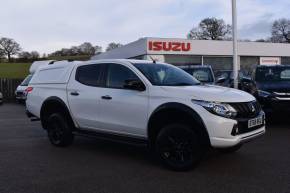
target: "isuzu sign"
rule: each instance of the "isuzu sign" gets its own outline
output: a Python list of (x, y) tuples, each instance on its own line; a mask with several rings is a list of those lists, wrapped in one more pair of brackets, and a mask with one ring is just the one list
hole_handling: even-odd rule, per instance
[(189, 52), (191, 49), (191, 43), (182, 42), (172, 41), (149, 41), (148, 44), (148, 50), (151, 51), (155, 51), (172, 52)]

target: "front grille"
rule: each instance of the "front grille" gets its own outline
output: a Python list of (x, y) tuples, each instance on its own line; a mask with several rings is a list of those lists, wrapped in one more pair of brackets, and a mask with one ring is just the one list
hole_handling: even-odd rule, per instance
[(237, 103), (230, 103), (230, 104), (237, 112), (237, 117), (235, 118), (253, 118), (259, 115), (261, 108), (260, 104), (256, 101), (251, 101), (253, 102)]
[(264, 124), (260, 125), (250, 128), (248, 126), (248, 121), (250, 120), (246, 119), (238, 120), (238, 124), (234, 126), (232, 131), (231, 134), (232, 135), (234, 136), (247, 133), (254, 131), (263, 127), (264, 125), (265, 127), (265, 115), (261, 115), (263, 116), (263, 123)]

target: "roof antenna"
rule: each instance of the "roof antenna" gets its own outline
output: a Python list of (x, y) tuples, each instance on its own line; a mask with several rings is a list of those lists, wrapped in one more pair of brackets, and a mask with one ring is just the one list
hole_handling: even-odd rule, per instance
[(149, 56), (153, 62), (155, 64), (156, 64), (156, 60), (151, 56)]

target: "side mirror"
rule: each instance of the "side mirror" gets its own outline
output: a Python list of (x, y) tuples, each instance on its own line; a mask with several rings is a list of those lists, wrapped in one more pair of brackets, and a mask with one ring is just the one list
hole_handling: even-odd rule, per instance
[(219, 77), (216, 82), (217, 84), (221, 84), (225, 82), (226, 80), (226, 78), (224, 77)]
[(123, 87), (126, 89), (141, 91), (145, 91), (146, 89), (146, 88), (142, 81), (135, 79), (128, 79), (130, 80), (125, 80), (125, 83)]

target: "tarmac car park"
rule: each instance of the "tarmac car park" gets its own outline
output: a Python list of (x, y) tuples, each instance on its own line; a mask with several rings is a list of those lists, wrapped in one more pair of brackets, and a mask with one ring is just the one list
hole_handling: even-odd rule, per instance
[(223, 154), (215, 150), (208, 151), (200, 165), (190, 172), (172, 172), (165, 169), (151, 158), (151, 154), (142, 146), (109, 141), (98, 138), (92, 138), (76, 136), (74, 144), (67, 148), (55, 148), (48, 143), (46, 130), (42, 130), (40, 122), (32, 122), (25, 116), (25, 108), (22, 104), (5, 103), (0, 109), (0, 193), (13, 192), (22, 193), (39, 192), (43, 193), (60, 192), (81, 192), (92, 193), (99, 192), (114, 193), (118, 192), (131, 193), (139, 192), (142, 186), (141, 192), (148, 193), (180, 192), (184, 193), (201, 192), (208, 192), (223, 193), (227, 192), (244, 193), (254, 192), (259, 193), (288, 193), (290, 189), (290, 153), (290, 122), (288, 115), (276, 113), (267, 119), (267, 131), (265, 136), (245, 145), (241, 150), (233, 154)]

